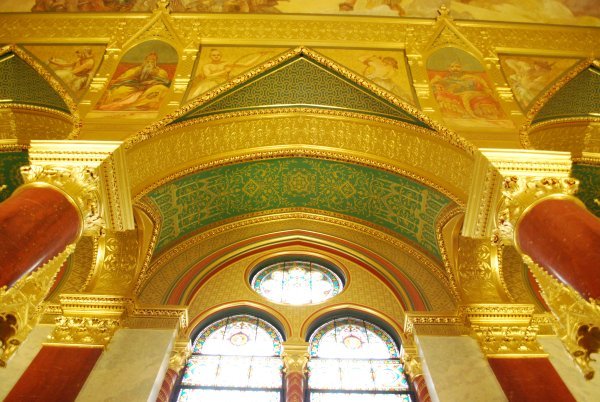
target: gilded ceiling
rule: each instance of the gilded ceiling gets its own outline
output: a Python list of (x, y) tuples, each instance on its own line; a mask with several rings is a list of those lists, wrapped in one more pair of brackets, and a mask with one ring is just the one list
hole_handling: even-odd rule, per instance
[[(32, 128), (3, 130), (2, 138), (37, 139), (123, 140), (126, 182), (136, 209), (138, 232), (108, 233), (105, 238), (80, 243), (51, 297), (62, 291), (133, 294), (148, 304), (191, 304), (196, 315), (213, 306), (204, 299), (194, 298), (200, 289), (217, 289), (226, 303), (228, 289), (212, 275), (238, 279), (248, 273), (244, 269), (273, 250), (283, 253), (320, 253), (338, 260), (375, 294), (390, 292), (399, 302), (391, 306), (373, 296), (382, 313), (398, 317), (406, 310), (453, 310), (462, 298), (532, 302), (531, 289), (516, 258), (507, 258), (508, 269), (494, 268), (498, 281), (486, 290), (470, 277), (462, 277), (453, 265), (459, 247), (443, 235), (450, 221), (457, 226), (468, 201), (478, 148), (537, 148), (565, 150), (565, 143), (578, 142), (580, 153), (594, 149), (597, 137), (589, 128), (598, 120), (598, 71), (594, 63), (600, 43), (598, 9), (589, 1), (551, 1), (553, 12), (531, 7), (530, 1), (450, 1), (448, 10), (439, 8), (441, 1), (362, 2), (358, 1), (170, 2), (170, 10), (157, 1), (27, 1), (0, 6), (1, 43), (15, 44), (0, 60), (4, 84), (0, 84), (0, 98), (42, 109), (26, 115), (14, 108), (0, 109), (0, 116), (9, 116), (2, 124)], [(20, 148), (1, 148), (0, 179), (12, 190), (18, 183), (18, 168), (27, 156)], [(581, 197), (592, 209), (597, 192), (597, 164), (577, 164), (573, 174), (582, 180)], [(74, 116), (62, 133), (47, 132), (38, 120), (55, 109)], [(571, 132), (556, 126), (583, 116), (587, 120)], [(543, 120), (549, 130), (530, 139), (530, 126)], [(247, 289), (241, 285), (228, 296), (251, 299)], [(514, 24), (531, 21), (563, 25)]]

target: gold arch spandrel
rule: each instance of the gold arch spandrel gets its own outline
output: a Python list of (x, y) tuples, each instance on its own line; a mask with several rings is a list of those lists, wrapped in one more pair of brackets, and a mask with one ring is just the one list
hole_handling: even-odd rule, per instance
[(235, 300), (214, 306), (191, 318), (185, 333), (186, 337), (190, 338), (192, 334), (200, 323), (210, 320), (211, 316), (228, 311), (235, 311), (241, 308), (248, 308), (263, 312), (277, 320), (277, 323), (280, 324), (284, 331), (284, 337), (287, 339), (294, 336), (293, 328), (290, 324), (289, 320), (276, 309), (263, 303), (251, 300)]
[[(350, 312), (354, 311), (375, 317), (391, 327), (402, 340), (403, 341), (406, 339), (404, 331), (402, 327), (401, 321), (371, 307), (366, 306), (362, 304), (344, 303), (346, 304), (337, 304), (321, 308), (306, 318), (306, 320), (301, 325), (299, 334), (303, 339), (307, 339), (309, 336), (308, 330), (312, 327), (313, 323), (320, 321), (322, 317), (326, 317), (337, 312)], [(405, 320), (403, 316), (401, 320)]]
[[(242, 304), (250, 302), (269, 307), (287, 318), (291, 330), (288, 334), (288, 340), (300, 340), (302, 334), (300, 329), (309, 316), (325, 307), (340, 305), (353, 305), (360, 309), (373, 311), (380, 310), (383, 317), (398, 317), (401, 322), (404, 318), (404, 311), (400, 303), (386, 285), (369, 272), (350, 261), (345, 262), (351, 277), (355, 277), (356, 286), (351, 285), (341, 294), (320, 304), (299, 306), (283, 305), (268, 301), (249, 288), (243, 278), (248, 264), (255, 260), (256, 256), (248, 256), (225, 266), (204, 282), (196, 294), (201, 295), (212, 294), (215, 298), (196, 297), (191, 300), (189, 306), (189, 312), (190, 316), (204, 315), (208, 312), (214, 311), (220, 306), (228, 303), (227, 300), (240, 300)], [(311, 250), (310, 246), (290, 248), (298, 252)], [(271, 251), (264, 251), (259, 254), (265, 256)], [(328, 253), (324, 251), (326, 258)]]
[(189, 269), (198, 261), (212, 253), (211, 249), (216, 250), (246, 239), (252, 235), (256, 235), (285, 232), (292, 230), (302, 230), (340, 238), (360, 245), (397, 267), (401, 267), (402, 271), (419, 288), (432, 309), (451, 310), (455, 308), (458, 299), (453, 287), (453, 278), (447, 278), (445, 272), (436, 264), (416, 250), (406, 245), (402, 241), (375, 230), (340, 219), (299, 212), (248, 218), (209, 230), (203, 232), (174, 247), (150, 264), (141, 274), (136, 285), (136, 293), (142, 301), (150, 303), (161, 303), (170, 284), (175, 282), (184, 271)]

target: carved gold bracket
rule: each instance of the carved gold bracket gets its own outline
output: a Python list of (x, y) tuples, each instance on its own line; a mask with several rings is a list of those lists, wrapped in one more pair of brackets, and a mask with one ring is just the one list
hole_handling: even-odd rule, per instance
[(309, 360), (308, 343), (304, 342), (300, 343), (295, 343), (283, 342), (283, 351), (282, 356), (284, 367), (284, 372), (287, 374), (296, 373), (300, 373), (305, 376), (307, 372), (307, 365)]
[(549, 274), (529, 257), (525, 255), (523, 258), (539, 284), (542, 291), (542, 296), (557, 319), (554, 326), (556, 332), (574, 361), (588, 380), (593, 378), (595, 373), (589, 362), (593, 361), (591, 355), (600, 352), (600, 307), (595, 300), (586, 301), (571, 287), (561, 283)]
[(9, 289), (5, 287), (0, 288), (0, 367), (5, 367), (8, 361), (13, 354), (39, 320), (41, 311), (39, 307), (54, 281), (56, 275), (67, 258), (75, 249), (75, 245), (68, 245), (64, 251), (33, 272), (20, 279)]

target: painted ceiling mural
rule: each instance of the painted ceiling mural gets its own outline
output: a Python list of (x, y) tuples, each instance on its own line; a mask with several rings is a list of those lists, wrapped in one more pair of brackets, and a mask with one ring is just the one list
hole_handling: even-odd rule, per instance
[(68, 89), (75, 95), (75, 99), (80, 99), (89, 87), (92, 79), (99, 67), (104, 53), (105, 46), (95, 45), (78, 46), (74, 45), (31, 45), (24, 48), (38, 58), (40, 62), (53, 71), (67, 89)]
[[(535, 22), (553, 24), (600, 26), (600, 9), (596, 0), (416, 0), (237, 0), (170, 0), (170, 6), (174, 12), (229, 13), (270, 13), (344, 15), (365, 15), (422, 18), (434, 18), (439, 7), (445, 4), (451, 9), (454, 18), (496, 21), (525, 22)], [(0, 5), (0, 12), (148, 12), (156, 7), (157, 0), (27, 0), (19, 2), (3, 1)]]

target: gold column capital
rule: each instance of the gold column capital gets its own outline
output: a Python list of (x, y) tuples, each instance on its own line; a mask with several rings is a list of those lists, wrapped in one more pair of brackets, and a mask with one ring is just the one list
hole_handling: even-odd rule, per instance
[(547, 357), (537, 340), (537, 336), (540, 331), (538, 320), (534, 320), (534, 306), (527, 304), (472, 304), (460, 306), (458, 314), (463, 318), (466, 326), (470, 327), (472, 336), (477, 340), (483, 353), (488, 357)]
[(188, 359), (192, 353), (192, 347), (191, 343), (189, 339), (177, 339), (173, 347), (169, 361), (169, 369), (174, 370), (178, 375), (185, 366)]
[(121, 231), (134, 229), (133, 211), (124, 153), (120, 141), (31, 141), (29, 152), (30, 165), (20, 168), (26, 186), (50, 185), (65, 193), (80, 213), (83, 224), (82, 233), (88, 235), (98, 235), (106, 229)]
[(295, 373), (300, 373), (305, 376), (307, 370), (307, 366), (309, 359), (309, 354), (308, 349), (309, 345), (308, 342), (283, 342), (283, 351), (282, 356), (284, 367), (284, 371), (286, 374)]
[(62, 294), (60, 298), (61, 315), (55, 319), (55, 328), (48, 338), (48, 344), (64, 344), (72, 346), (95, 347), (105, 347), (111, 340), (117, 330), (124, 326), (124, 321), (129, 311), (133, 309), (133, 299), (108, 295), (87, 295)]

